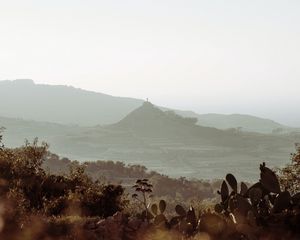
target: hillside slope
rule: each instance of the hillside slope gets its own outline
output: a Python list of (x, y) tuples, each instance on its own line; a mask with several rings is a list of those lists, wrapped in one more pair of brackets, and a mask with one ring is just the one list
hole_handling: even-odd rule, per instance
[(17, 80), (13, 81), (0, 81), (0, 115), (7, 117), (18, 118), (67, 124), (77, 124), (85, 126), (101, 124), (106, 124), (116, 122), (123, 118), (127, 114), (141, 104), (143, 100), (128, 98), (116, 97), (100, 93), (83, 90), (68, 86), (53, 86), (41, 84), (36, 84), (31, 80)]
[(241, 128), (242, 131), (256, 132), (254, 131), (265, 133), (272, 133), (272, 131), (281, 128), (283, 129), (288, 128), (274, 121), (267, 119), (260, 118), (248, 115), (236, 114), (227, 115), (221, 114), (203, 114), (198, 116), (198, 124), (205, 126), (218, 126), (219, 129), (238, 128), (236, 127)]
[[(151, 136), (156, 138), (161, 137), (165, 138), (180, 137), (184, 136), (190, 138), (202, 130), (202, 134), (209, 132), (211, 134), (215, 134), (222, 131), (217, 130), (217, 129), (198, 126), (196, 125), (197, 119), (195, 118), (187, 118), (180, 116), (176, 114), (172, 111), (163, 111), (158, 107), (149, 102), (144, 102), (143, 105), (131, 112), (127, 116), (117, 123), (110, 126), (111, 129), (128, 131), (140, 136), (147, 137)], [(204, 135), (198, 135), (199, 137)]]
[(247, 132), (254, 132), (267, 134), (276, 133), (287, 133), (295, 131), (299, 131), (299, 129), (289, 127), (269, 119), (262, 118), (250, 115), (244, 114), (218, 114), (216, 113), (200, 114), (190, 111), (181, 111), (175, 110), (176, 113), (182, 116), (187, 117), (192, 117), (198, 119), (197, 124), (202, 126), (218, 128), (219, 129), (223, 129), (238, 128), (242, 131)]
[(89, 160), (108, 160), (121, 161), (127, 164), (137, 164), (144, 165), (148, 168), (173, 177), (194, 177), (206, 179), (220, 178), (225, 174), (234, 170), (237, 177), (250, 180), (256, 178), (255, 174), (257, 166), (263, 161), (267, 162), (269, 166), (280, 166), (284, 164), (293, 150), (294, 142), (300, 142), (299, 135), (268, 135), (227, 130), (220, 130), (213, 128), (195, 125), (195, 119), (181, 117), (169, 111), (164, 112), (150, 103), (145, 103), (130, 113), (119, 122), (105, 127), (98, 126), (92, 127), (83, 127), (22, 120), (23, 119), (0, 118), (0, 126), (6, 127), (4, 134), (4, 144), (11, 146), (18, 146), (23, 143), (25, 138), (31, 139), (36, 136), (50, 144), (50, 150), (63, 156), (82, 161)]
[(300, 140), (300, 136), (296, 135), (269, 135), (228, 130), (220, 130), (215, 128), (199, 126), (195, 124), (196, 120), (192, 118), (187, 119), (177, 115), (169, 111), (163, 111), (150, 103), (146, 102), (141, 106), (130, 113), (123, 119), (117, 123), (101, 128), (91, 128), (85, 132), (64, 139), (63, 143), (71, 142), (75, 143), (80, 149), (91, 157), (97, 156), (101, 159), (109, 159), (121, 161), (132, 164), (139, 164), (144, 165), (150, 169), (176, 177), (182, 176), (202, 178), (216, 178), (227, 172), (238, 171), (235, 175), (247, 178), (252, 179), (256, 170), (256, 166), (263, 161), (267, 162), (270, 166), (280, 166), (287, 160), (289, 153), (293, 151), (294, 142)]
[[(51, 150), (59, 150), (56, 148), (60, 145), (56, 143), (57, 139), (63, 136), (71, 136), (74, 134), (78, 134), (86, 129), (82, 127), (69, 125), (65, 125), (46, 122), (32, 121), (26, 120), (19, 118), (9, 118), (0, 116), (0, 128), (3, 127), (3, 133), (4, 137), (3, 141), (6, 147), (16, 147), (24, 144), (25, 140), (32, 141), (36, 138), (40, 139), (41, 141), (45, 141), (51, 145)], [(60, 151), (64, 148), (63, 144), (59, 149)]]

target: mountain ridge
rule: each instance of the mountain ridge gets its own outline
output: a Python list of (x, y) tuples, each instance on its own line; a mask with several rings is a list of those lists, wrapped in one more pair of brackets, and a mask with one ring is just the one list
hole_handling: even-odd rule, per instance
[(142, 100), (132, 98), (118, 97), (72, 87), (71, 86), (57, 85), (35, 84), (29, 84), (29, 80), (18, 80), (16, 81), (0, 81), (0, 115), (7, 117), (29, 119), (39, 121), (45, 121), (66, 124), (77, 124), (85, 126), (101, 124), (109, 124), (117, 121), (124, 117), (127, 113), (141, 104)]
[[(72, 86), (58, 85), (36, 84), (32, 79), (18, 79), (13, 81), (8, 80), (0, 81), (0, 115), (13, 118), (22, 118), (28, 120), (44, 121), (62, 124), (72, 124), (84, 126), (107, 125), (116, 123), (122, 119), (129, 113), (140, 106), (145, 100), (135, 98), (114, 96), (107, 94), (76, 88)], [(282, 128), (286, 132), (294, 129), (285, 126), (272, 120), (260, 118), (251, 115), (239, 114), (245, 118), (259, 119), (259, 123), (250, 122), (249, 124), (242, 120), (230, 120), (235, 114), (228, 115), (220, 114), (198, 114), (192, 111), (179, 110), (162, 107), (158, 107), (163, 110), (172, 110), (177, 114), (184, 117), (196, 117), (198, 120), (197, 124), (208, 127), (214, 127), (219, 129), (236, 128), (242, 127), (242, 131), (249, 131), (265, 133), (272, 133), (273, 130)]]
[(266, 133), (271, 133), (278, 129), (293, 129), (289, 127), (276, 122), (273, 120), (265, 118), (262, 118), (246, 114), (240, 114), (236, 113), (232, 114), (225, 114), (210, 113), (204, 114), (199, 115), (198, 120), (198, 124), (205, 126), (215, 126), (217, 125), (219, 129), (240, 128), (240, 130), (251, 132), (259, 130), (259, 132)]

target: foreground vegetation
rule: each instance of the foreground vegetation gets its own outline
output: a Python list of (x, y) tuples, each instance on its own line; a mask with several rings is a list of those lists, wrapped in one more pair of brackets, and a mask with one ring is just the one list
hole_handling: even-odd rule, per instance
[[(176, 187), (170, 190), (176, 192), (175, 188), (179, 187), (186, 190), (181, 190), (181, 199), (176, 195), (166, 194), (161, 188), (168, 188), (161, 179), (166, 181), (167, 177), (151, 173), (146, 173), (145, 169), (136, 166), (128, 172), (124, 172), (124, 177), (130, 173), (132, 177), (146, 177), (137, 180), (132, 189), (132, 197), (126, 194), (124, 186), (116, 183), (110, 184), (96, 178), (95, 169), (103, 163), (84, 165), (64, 159), (69, 169), (61, 169), (63, 172), (45, 170), (45, 160), (53, 159), (55, 155), (49, 154), (47, 144), (39, 144), (35, 141), (14, 150), (1, 145), (0, 154), (0, 239), (16, 240), (47, 239), (137, 239), (141, 240), (158, 239), (300, 239), (300, 195), (299, 190), (300, 148), (292, 157), (292, 163), (278, 172), (279, 177), (263, 163), (260, 167), (260, 181), (251, 186), (244, 183), (239, 184), (235, 177), (228, 173), (224, 181), (220, 183), (219, 197), (220, 202), (211, 207), (198, 206), (196, 202), (193, 206), (186, 206), (183, 202), (179, 204), (172, 202), (171, 198), (183, 201), (182, 195), (189, 191), (195, 194), (197, 181), (191, 182), (185, 179), (174, 181)], [(127, 171), (124, 166), (119, 164), (117, 169)], [(85, 173), (88, 168), (90, 173), (94, 171), (94, 175)], [(208, 189), (212, 190), (211, 185), (206, 182)], [(205, 182), (198, 182), (202, 188)], [(156, 180), (162, 185), (151, 182)], [(193, 199), (189, 194), (186, 199)], [(210, 192), (209, 197), (215, 197)], [(153, 192), (157, 198), (152, 197)]]

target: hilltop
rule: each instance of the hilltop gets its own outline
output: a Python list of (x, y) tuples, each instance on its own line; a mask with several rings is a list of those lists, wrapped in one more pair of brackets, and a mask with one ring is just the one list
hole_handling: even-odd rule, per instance
[(130, 112), (127, 116), (117, 123), (110, 126), (110, 129), (120, 130), (124, 130), (129, 131), (141, 136), (166, 137), (174, 137), (178, 136), (182, 134), (184, 135), (193, 134), (193, 130), (198, 127), (196, 126), (197, 118), (185, 118), (176, 114), (172, 111), (163, 111), (149, 102), (144, 102), (140, 107)]

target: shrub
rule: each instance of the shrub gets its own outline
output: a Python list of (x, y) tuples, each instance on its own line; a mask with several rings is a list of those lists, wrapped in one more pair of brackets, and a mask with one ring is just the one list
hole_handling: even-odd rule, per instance
[(42, 166), (44, 159), (48, 152), (48, 145), (44, 143), (39, 145), (37, 139), (32, 143), (26, 142), (24, 146), (13, 149), (1, 147), (0, 156), (0, 202), (8, 212), (5, 212), (3, 219), (5, 219), (5, 227), (13, 226), (17, 229), (29, 221), (37, 216), (44, 218), (52, 216), (73, 215), (76, 207), (76, 214), (80, 216), (94, 216), (105, 217), (113, 215), (116, 212), (122, 210), (126, 203), (123, 187), (119, 185), (103, 184), (90, 178), (85, 172), (85, 166), (78, 163), (72, 166), (68, 174), (58, 175), (46, 173)]
[(285, 189), (291, 192), (291, 193), (295, 193), (300, 191), (300, 144), (295, 144), (296, 152), (296, 153), (291, 154), (291, 163), (287, 164), (284, 168), (280, 169), (278, 169), (279, 178), (280, 182), (284, 189)]

